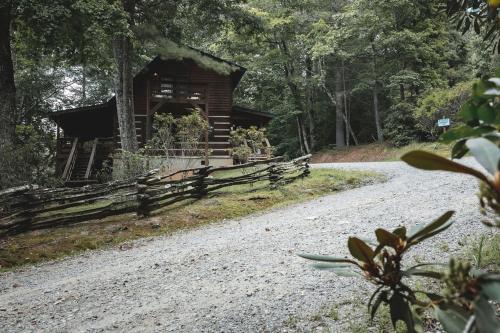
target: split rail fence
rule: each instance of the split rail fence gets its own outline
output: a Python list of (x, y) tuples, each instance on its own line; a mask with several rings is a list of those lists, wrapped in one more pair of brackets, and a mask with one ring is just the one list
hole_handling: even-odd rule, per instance
[(145, 175), (131, 181), (117, 181), (105, 184), (91, 185), (80, 188), (62, 188), (52, 189), (29, 185), (10, 189), (0, 192), (0, 236), (12, 235), (33, 230), (43, 229), (84, 222), (127, 213), (135, 213), (140, 217), (145, 217), (159, 210), (181, 201), (202, 198), (222, 188), (265, 181), (273, 188), (306, 176), (310, 173), (309, 166), (310, 154), (287, 162), (283, 162), (281, 157), (226, 167), (204, 167), (182, 170), (163, 176), (158, 175), (158, 170), (151, 171)]

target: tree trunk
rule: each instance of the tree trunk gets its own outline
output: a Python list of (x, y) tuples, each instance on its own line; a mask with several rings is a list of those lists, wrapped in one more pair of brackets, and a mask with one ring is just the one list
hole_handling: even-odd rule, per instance
[(311, 87), (311, 80), (314, 69), (313, 62), (310, 57), (306, 57), (306, 62), (307, 66), (306, 71), (306, 79), (307, 89), (306, 93), (307, 101), (307, 117), (309, 133), (310, 143), (310, 149), (314, 151), (316, 145), (315, 134), (315, 114), (314, 116), (315, 98), (314, 91)]
[(302, 155), (306, 154), (305, 153), (302, 136), (301, 126), (300, 121), (298, 115), (296, 118), (297, 123), (298, 137), (299, 144), (301, 152)]
[(308, 154), (311, 152), (308, 142), (307, 137), (307, 133), (304, 124), (303, 118), (301, 114), (300, 113), (297, 117), (298, 119), (299, 125), (302, 135), (305, 153)]
[(348, 108), (347, 99), (346, 86), (345, 75), (345, 71), (344, 60), (342, 60), (342, 80), (343, 100), (344, 112), (345, 126), (346, 130), (345, 131), (345, 142), (347, 146), (348, 148), (350, 144), (349, 135), (349, 129), (351, 128), (350, 123), (350, 116)]
[(87, 81), (86, 68), (86, 64), (84, 63), (82, 64), (82, 68), (81, 87), (82, 85), (81, 94), (81, 104), (84, 105), (85, 105), (87, 97), (86, 91), (87, 89)]
[[(345, 115), (343, 115), (344, 122), (347, 124), (347, 128), (351, 135), (356, 145), (359, 145), (359, 142), (355, 134), (350, 125), (350, 123), (347, 119)], [(336, 105), (336, 99), (326, 86), (323, 83), (323, 89), (324, 91), (327, 95), (329, 99), (331, 104), (334, 106)]]
[(374, 115), (377, 134), (377, 139), (379, 143), (383, 143), (384, 139), (383, 134), (380, 118), (379, 112), (378, 91), (378, 83), (376, 69), (376, 64), (375, 47), (373, 42), (371, 46), (373, 51), (372, 66), (372, 72), (374, 81), (373, 88), (373, 109)]
[(11, 48), (11, 37), (12, 5), (11, 0), (4, 3), (0, 4), (0, 147), (13, 142), (15, 133), (16, 96), (16, 90), (14, 78), (14, 71)]
[(298, 129), (301, 135), (299, 138), (301, 140), (305, 153), (308, 154), (310, 153), (310, 150), (307, 138), (307, 134), (304, 126), (303, 113), (302, 115), (303, 110), (303, 106), (299, 92), (297, 86), (292, 82), (290, 78), (288, 78), (288, 85), (291, 92), (293, 98), (296, 111), (301, 112), (297, 116)]
[(380, 121), (379, 111), (378, 94), (378, 83), (376, 80), (373, 87), (373, 107), (375, 122), (378, 142), (382, 143), (384, 140), (382, 129)]
[[(138, 144), (136, 135), (133, 94), (133, 85), (132, 66), (131, 62), (133, 50), (132, 42), (129, 36), (122, 33), (114, 34), (112, 43), (115, 63), (116, 64), (115, 81), (115, 91), (118, 122), (122, 149), (131, 152), (137, 151)], [(127, 11), (127, 3), (124, 3), (124, 7), (127, 12), (132, 15), (131, 11)]]
[(315, 131), (315, 127), (314, 112), (313, 108), (311, 108), (308, 113), (308, 125), (310, 141), (310, 145), (311, 145), (310, 149), (314, 151), (314, 150), (316, 146)]
[(400, 100), (403, 101), (405, 100), (405, 88), (403, 84), (401, 84), (399, 85), (400, 91)]
[(278, 47), (280, 51), (290, 62), (286, 63), (284, 67), (286, 80), (294, 101), (295, 111), (299, 113), (297, 116), (297, 122), (299, 134), (299, 139), (304, 150), (306, 154), (310, 154), (310, 150), (307, 138), (307, 134), (304, 126), (303, 115), (304, 109), (300, 94), (299, 89), (297, 85), (293, 80), (295, 75), (295, 71), (290, 55), (288, 51), (288, 47), (286, 43), (283, 39), (280, 39), (278, 43)]
[(336, 114), (336, 146), (340, 148), (341, 147), (345, 147), (345, 142), (344, 119), (343, 96), (342, 77), (342, 73), (341, 68), (337, 66), (335, 70), (335, 96), (336, 104), (335, 102)]
[(81, 76), (81, 98), (80, 102), (81, 106), (86, 104), (87, 94), (87, 57), (85, 47), (85, 39), (83, 36), (82, 40), (80, 48), (81, 48), (80, 53), (81, 51), (81, 71), (82, 69)]

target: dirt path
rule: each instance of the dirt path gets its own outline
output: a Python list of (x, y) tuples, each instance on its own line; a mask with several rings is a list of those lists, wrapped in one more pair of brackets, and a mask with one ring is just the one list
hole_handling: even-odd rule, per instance
[[(327, 272), (316, 271), (295, 254), (302, 252), (344, 255), (347, 235), (369, 236), (376, 227), (394, 227), (403, 223), (410, 225), (429, 221), (445, 211), (449, 206), (458, 211), (455, 226), (433, 243), (439, 244), (449, 240), (449, 251), (456, 251), (460, 246), (458, 242), (481, 228), (473, 220), (478, 217), (474, 183), (464, 176), (440, 173), (419, 172), (398, 162), (376, 163), (344, 164), (342, 168), (373, 170), (388, 174), (390, 181), (327, 196), (316, 200), (248, 217), (169, 236), (135, 242), (129, 249), (90, 252), (73, 258), (0, 275), (0, 331), (9, 332), (34, 331), (57, 332), (146, 331), (169, 332), (251, 332), (292, 330), (291, 318), (307, 318), (316, 314), (324, 304), (346, 301), (366, 295), (365, 282), (349, 278), (338, 278)], [(436, 246), (431, 251), (415, 248), (412, 254), (424, 260), (441, 259), (443, 250)], [(334, 332), (341, 331), (343, 323), (340, 319), (327, 329)], [(302, 328), (307, 330), (316, 329), (313, 322), (303, 321)]]

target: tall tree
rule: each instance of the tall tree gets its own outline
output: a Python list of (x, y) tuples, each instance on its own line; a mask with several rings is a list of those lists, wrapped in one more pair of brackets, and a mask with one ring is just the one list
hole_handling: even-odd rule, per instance
[(14, 68), (12, 59), (11, 42), (11, 27), (14, 9), (12, 0), (8, 0), (0, 2), (0, 146), (12, 143), (14, 138), (16, 103), (16, 89), (14, 79)]
[(343, 88), (343, 83), (342, 68), (338, 64), (335, 68), (335, 91), (336, 127), (335, 134), (336, 132), (336, 146), (340, 148), (344, 147), (346, 144), (345, 139), (345, 135), (344, 116), (345, 118), (344, 109), (344, 96), (345, 92)]
[[(138, 143), (136, 134), (134, 108), (133, 89), (133, 70), (132, 72), (134, 50), (133, 49), (133, 42), (129, 33), (122, 31), (116, 31), (112, 37), (112, 44), (115, 63), (116, 68), (115, 73), (115, 91), (117, 112), (118, 122), (120, 130), (121, 149), (131, 152), (135, 152), (138, 148)], [(121, 0), (122, 7), (127, 16), (128, 29), (132, 30), (134, 26), (135, 4), (135, 0)]]

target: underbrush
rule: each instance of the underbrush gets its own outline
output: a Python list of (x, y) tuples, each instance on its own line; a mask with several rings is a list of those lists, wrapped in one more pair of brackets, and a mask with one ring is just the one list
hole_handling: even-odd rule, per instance
[(118, 245), (124, 249), (130, 247), (130, 243), (124, 244), (124, 242), (145, 237), (167, 235), (177, 231), (193, 228), (206, 224), (239, 217), (273, 208), (311, 199), (337, 191), (361, 186), (370, 182), (384, 180), (381, 176), (373, 173), (327, 169), (314, 169), (309, 177), (279, 187), (275, 189), (269, 189), (267, 180), (249, 185), (238, 185), (222, 189), (210, 196), (196, 201), (186, 201), (169, 207), (146, 219), (138, 219), (134, 214), (122, 215), (82, 224), (26, 233), (0, 240), (0, 269), (8, 269), (22, 265), (55, 259), (85, 251)]

